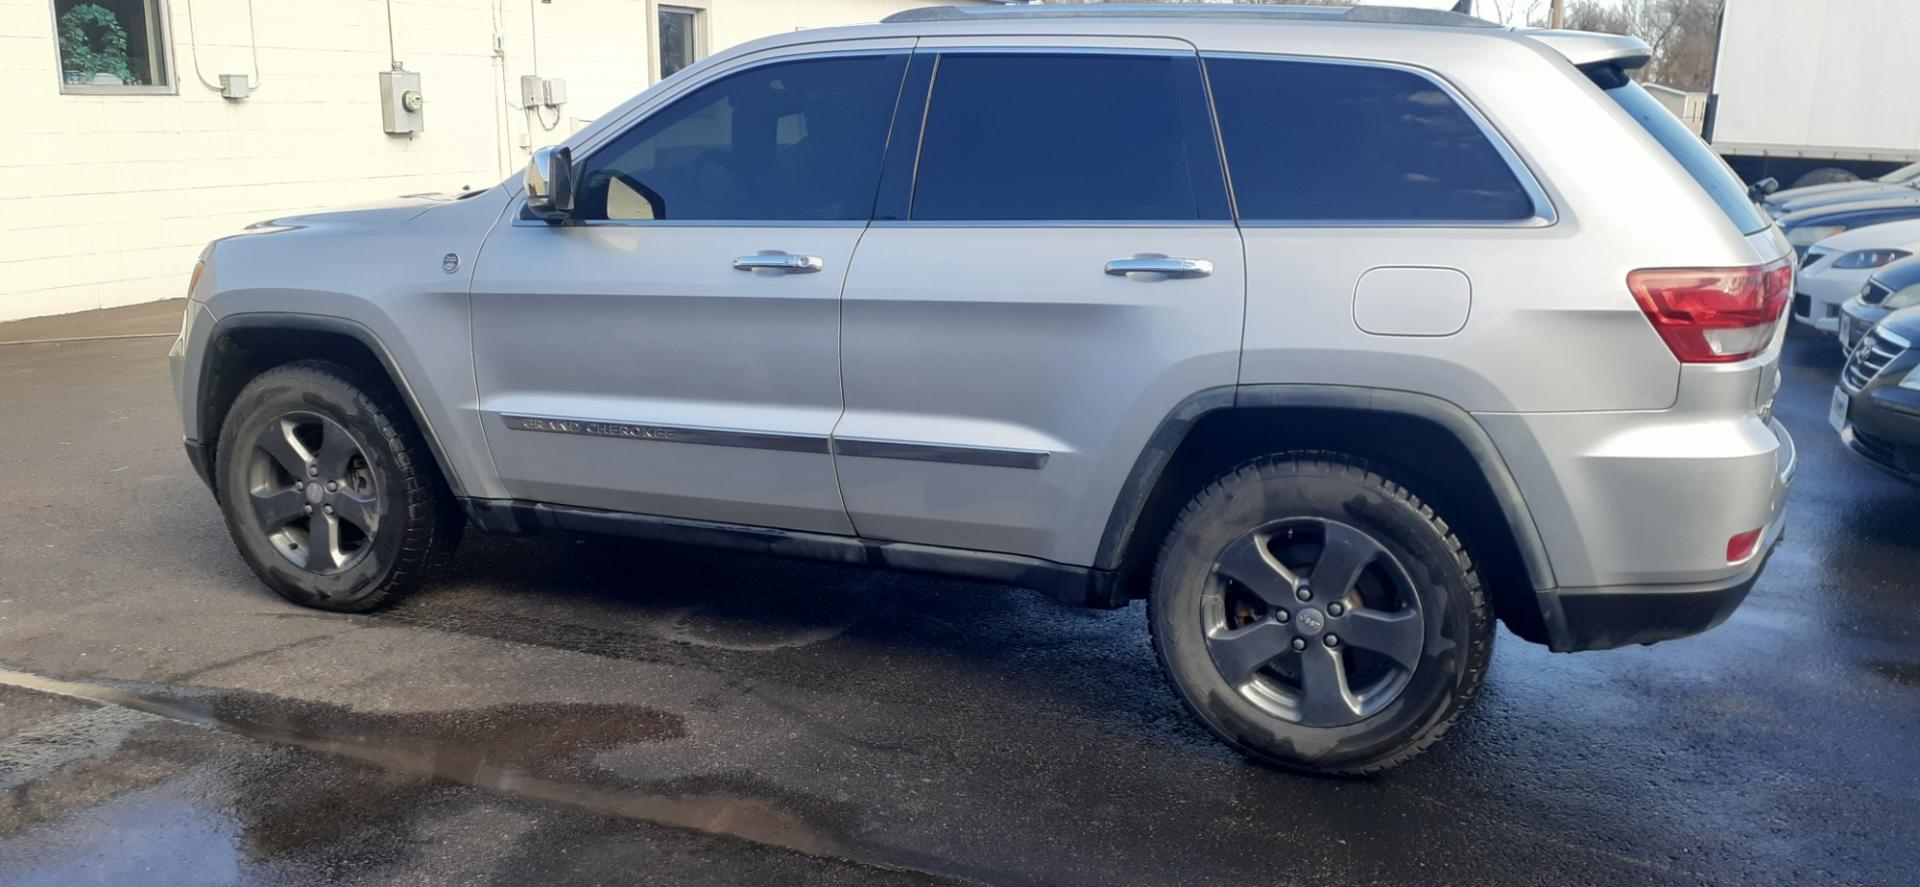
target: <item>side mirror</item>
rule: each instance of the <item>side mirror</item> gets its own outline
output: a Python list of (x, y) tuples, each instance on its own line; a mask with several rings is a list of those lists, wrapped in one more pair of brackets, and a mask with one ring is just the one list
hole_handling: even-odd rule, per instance
[(571, 150), (566, 147), (543, 147), (534, 151), (524, 176), (528, 212), (550, 223), (564, 222), (574, 209), (575, 187)]
[(1779, 181), (1773, 177), (1766, 177), (1750, 185), (1748, 192), (1750, 199), (1757, 203), (1762, 201), (1768, 196), (1779, 190)]

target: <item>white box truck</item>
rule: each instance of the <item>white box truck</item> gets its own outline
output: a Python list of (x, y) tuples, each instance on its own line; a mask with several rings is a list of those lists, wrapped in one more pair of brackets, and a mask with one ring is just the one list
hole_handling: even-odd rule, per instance
[(1748, 183), (1773, 176), (1783, 188), (1877, 176), (1920, 159), (1920, 35), (1920, 0), (1725, 0), (1703, 136)]

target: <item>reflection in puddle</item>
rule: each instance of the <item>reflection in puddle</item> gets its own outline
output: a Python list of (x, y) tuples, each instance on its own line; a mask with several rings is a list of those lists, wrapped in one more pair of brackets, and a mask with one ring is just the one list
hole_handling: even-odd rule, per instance
[[(816, 856), (857, 859), (848, 844), (791, 810), (795, 805), (764, 799), (778, 793), (761, 787), (749, 793), (707, 781), (648, 786), (620, 786), (590, 763), (594, 753), (609, 748), (684, 738), (687, 730), (679, 715), (637, 705), (585, 704), (508, 705), (472, 710), (410, 714), (369, 714), (323, 704), (236, 693), (175, 697), (105, 685), (58, 680), (0, 668), (0, 684), (98, 702), (281, 745), (315, 751), (379, 768), (369, 780), (350, 780), (318, 795), (252, 805), (244, 845), (267, 856), (339, 838), (368, 824), (367, 806), (403, 810), (436, 781), (470, 786), (545, 804), (741, 839)], [(169, 813), (194, 835), (191, 840), (214, 841), (217, 830)], [(233, 841), (230, 828), (218, 840)], [(148, 821), (141, 833), (154, 833)]]
[(9, 862), (0, 880), (12, 887), (64, 887), (75, 884), (178, 884), (221, 885), (241, 882), (242, 870), (236, 848), (240, 837), (234, 822), (169, 798), (159, 792), (144, 791), (84, 812), (87, 828), (63, 830), (58, 852), (36, 854), (35, 860)]

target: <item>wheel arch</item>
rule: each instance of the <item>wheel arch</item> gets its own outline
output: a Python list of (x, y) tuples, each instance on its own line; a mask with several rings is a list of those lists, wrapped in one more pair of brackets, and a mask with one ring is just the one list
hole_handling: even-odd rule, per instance
[[(277, 312), (235, 314), (219, 320), (211, 332), (196, 384), (195, 427), (188, 437), (205, 450), (204, 465), (212, 466), (220, 429), (239, 391), (259, 373), (297, 360), (318, 358), (336, 361), (388, 386), (401, 400), (428, 447), (440, 476), (456, 496), (463, 495), (464, 486), (419, 400), (393, 356), (374, 331), (355, 321), (339, 317)], [(209, 468), (203, 476), (211, 488), (216, 483)]]
[(1546, 625), (1537, 592), (1556, 587), (1545, 549), (1520, 489), (1489, 435), (1463, 408), (1442, 399), (1412, 392), (1336, 385), (1266, 384), (1215, 387), (1188, 397), (1163, 419), (1124, 483), (1097, 550), (1095, 567), (1118, 572), (1116, 597), (1142, 597), (1159, 542), (1182, 506), (1204, 483), (1248, 459), (1284, 450), (1338, 450), (1384, 466), (1454, 524), (1489, 585), (1497, 615), (1517, 634), (1530, 641), (1546, 642)]

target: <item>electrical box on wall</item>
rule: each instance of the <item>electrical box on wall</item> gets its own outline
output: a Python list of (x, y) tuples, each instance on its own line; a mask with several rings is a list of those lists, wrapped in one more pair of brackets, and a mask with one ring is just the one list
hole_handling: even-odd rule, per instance
[(220, 74), (219, 79), (222, 97), (231, 100), (239, 100), (246, 99), (250, 94), (250, 81), (247, 74)]
[(566, 82), (561, 79), (548, 79), (533, 75), (523, 75), (520, 79), (520, 104), (522, 108), (549, 107), (557, 107), (567, 102)]
[(408, 135), (424, 131), (423, 98), (420, 73), (406, 72), (401, 64), (395, 63), (393, 70), (379, 73), (384, 131), (388, 133)]

